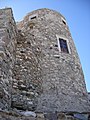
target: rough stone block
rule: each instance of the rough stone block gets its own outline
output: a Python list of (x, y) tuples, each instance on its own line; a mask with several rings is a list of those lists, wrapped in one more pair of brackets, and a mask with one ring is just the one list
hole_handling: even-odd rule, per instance
[(57, 114), (55, 113), (46, 113), (45, 115), (44, 113), (45, 120), (57, 120)]
[(66, 117), (64, 113), (59, 113), (57, 114), (58, 120), (66, 120)]

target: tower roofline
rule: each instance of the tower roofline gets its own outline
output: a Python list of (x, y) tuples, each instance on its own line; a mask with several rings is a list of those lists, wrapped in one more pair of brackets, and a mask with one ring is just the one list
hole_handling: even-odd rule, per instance
[(57, 14), (62, 17), (66, 20), (64, 16), (60, 13), (55, 10), (47, 8), (39, 8), (41, 9), (34, 10), (26, 14), (26, 16), (24, 18), (30, 14), (37, 13), (35, 12), (42, 11), (51, 11)]

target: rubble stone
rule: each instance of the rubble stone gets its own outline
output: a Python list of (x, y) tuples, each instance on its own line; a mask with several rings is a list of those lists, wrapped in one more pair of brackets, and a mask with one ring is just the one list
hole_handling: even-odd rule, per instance
[[(71, 119), (69, 120), (76, 119), (72, 116), (65, 117), (67, 115), (63, 112), (77, 112), (81, 113), (90, 111), (90, 103), (88, 95), (86, 88), (84, 77), (81, 65), (74, 43), (70, 33), (69, 28), (64, 17), (59, 13), (53, 10), (47, 9), (42, 9), (36, 10), (27, 14), (21, 22), (16, 23), (13, 17), (12, 8), (6, 8), (4, 9), (0, 9), (0, 108), (3, 110), (8, 109), (6, 110), (14, 109), (26, 111), (28, 110), (42, 113), (49, 112), (53, 113), (57, 112), (61, 113), (54, 119)], [(68, 52), (62, 51), (60, 44), (60, 39), (64, 39), (67, 44)], [(45, 119), (41, 116), (44, 116), (38, 114), (38, 118), (39, 116), (41, 120)], [(37, 118), (29, 118), (33, 120)], [(9, 118), (13, 120), (13, 117)], [(47, 118), (51, 120), (51, 117)], [(24, 120), (25, 118), (19, 118)], [(0, 116), (1, 118), (2, 120), (2, 116)], [(18, 118), (15, 118), (17, 120)]]

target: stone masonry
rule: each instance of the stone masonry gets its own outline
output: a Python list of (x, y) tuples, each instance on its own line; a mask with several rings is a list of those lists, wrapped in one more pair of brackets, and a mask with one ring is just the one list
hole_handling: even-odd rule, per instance
[[(90, 105), (87, 92), (83, 73), (81, 65), (75, 46), (65, 19), (61, 14), (53, 10), (46, 9), (41, 9), (31, 12), (24, 17), (24, 19), (16, 24), (13, 16), (11, 8), (0, 9), (0, 107), (2, 110), (7, 109), (14, 109), (26, 111), (26, 110), (38, 112), (72, 112), (90, 112)], [(61, 51), (59, 40), (61, 39), (66, 40), (68, 48), (68, 52)]]
[(15, 59), (16, 43), (17, 34), (17, 30), (15, 22), (12, 14), (12, 10), (8, 8), (6, 9), (1, 9), (0, 12), (0, 108), (3, 109), (7, 109), (11, 107), (12, 91), (12, 83), (13, 71)]

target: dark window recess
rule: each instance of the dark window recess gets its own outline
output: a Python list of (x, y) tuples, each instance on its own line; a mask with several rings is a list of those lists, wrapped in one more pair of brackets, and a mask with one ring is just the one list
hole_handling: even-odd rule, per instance
[(36, 19), (36, 16), (32, 17), (30, 18), (32, 19)]
[(69, 53), (68, 46), (67, 45), (67, 41), (59, 38), (60, 47), (62, 52)]
[(62, 21), (66, 26), (66, 23), (63, 19)]

